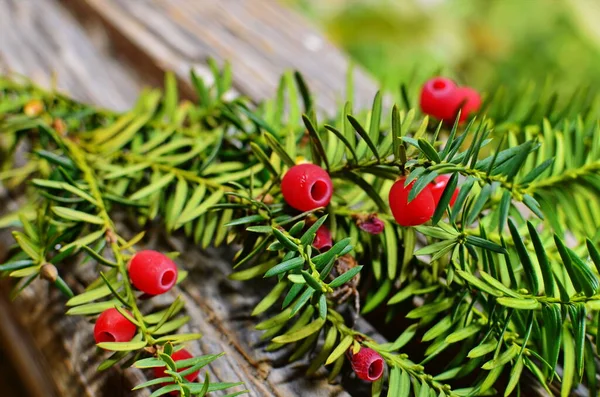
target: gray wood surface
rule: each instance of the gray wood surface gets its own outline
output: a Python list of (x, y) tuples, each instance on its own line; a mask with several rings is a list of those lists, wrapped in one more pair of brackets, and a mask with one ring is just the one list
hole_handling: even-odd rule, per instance
[[(301, 69), (321, 99), (321, 109), (331, 109), (342, 94), (347, 60), (301, 19), (271, 1), (141, 1), (85, 0), (63, 3), (81, 18), (76, 19), (57, 0), (0, 0), (0, 71), (21, 74), (47, 87), (54, 87), (80, 100), (115, 109), (124, 109), (132, 104), (143, 83), (160, 84), (164, 70), (174, 69), (180, 76), (182, 87), (186, 89), (188, 68), (193, 67), (206, 75), (206, 56), (231, 60), (234, 66), (234, 86), (242, 93), (258, 100), (272, 95), (282, 70), (290, 68)], [(170, 238), (167, 245), (186, 253), (178, 262), (192, 271), (188, 280), (165, 297), (155, 298), (146, 305), (160, 305), (180, 293), (184, 297), (187, 309), (192, 318), (188, 328), (204, 335), (199, 344), (190, 343), (190, 349), (196, 353), (227, 352), (226, 356), (209, 367), (213, 379), (224, 381), (243, 380), (253, 396), (349, 396), (340, 385), (329, 385), (322, 373), (313, 379), (305, 379), (303, 362), (287, 365), (287, 351), (266, 352), (259, 339), (261, 333), (253, 330), (257, 320), (245, 316), (263, 295), (268, 285), (261, 283), (241, 283), (229, 281), (226, 276), (231, 270), (224, 251), (206, 253), (185, 245), (184, 240)], [(14, 304), (8, 304), (4, 295), (0, 312), (0, 327), (16, 336), (25, 329), (31, 334), (20, 341), (37, 347), (28, 351), (12, 350), (26, 363), (37, 362), (40, 373), (48, 372), (53, 380), (45, 383), (41, 375), (30, 392), (35, 396), (144, 396), (147, 392), (130, 393), (130, 388), (146, 379), (144, 372), (133, 369), (96, 372), (96, 367), (106, 355), (97, 351), (93, 343), (92, 326), (84, 317), (64, 317), (64, 298), (42, 281), (35, 281)], [(74, 267), (66, 274), (67, 282), (79, 292), (96, 274)], [(367, 103), (376, 89), (360, 71), (357, 76), (356, 94)], [(5, 194), (0, 200), (0, 213), (10, 207)], [(10, 237), (3, 232), (0, 241), (10, 241)], [(0, 262), (6, 252), (0, 244)], [(132, 63), (119, 62), (124, 55)]]
[[(188, 94), (192, 90), (188, 82), (189, 69), (193, 68), (202, 76), (210, 77), (205, 60), (210, 56), (219, 62), (230, 61), (234, 68), (234, 87), (254, 100), (260, 100), (272, 97), (282, 73), (287, 70), (297, 70), (304, 74), (312, 90), (317, 93), (317, 104), (322, 111), (332, 112), (343, 102), (348, 66), (347, 58), (320, 33), (294, 12), (283, 7), (275, 0), (62, 0), (68, 7), (77, 12), (81, 19), (90, 23), (102, 22), (112, 36), (115, 47), (120, 54), (133, 60), (135, 64), (147, 74), (154, 75), (157, 71), (174, 70)], [(355, 86), (355, 105), (360, 106), (369, 106), (376, 91), (375, 83), (359, 69), (354, 72)]]

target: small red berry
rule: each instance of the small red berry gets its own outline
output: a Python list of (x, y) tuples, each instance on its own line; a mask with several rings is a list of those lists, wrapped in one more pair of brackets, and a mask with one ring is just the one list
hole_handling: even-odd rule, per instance
[(461, 115), (459, 121), (462, 122), (466, 120), (472, 113), (476, 113), (479, 109), (482, 102), (481, 97), (478, 92), (474, 89), (469, 87), (460, 87), (455, 90), (454, 97), (455, 109), (454, 116), (448, 121), (453, 122), (459, 109), (462, 103), (461, 111)]
[(322, 226), (318, 228), (313, 241), (312, 246), (318, 249), (319, 251), (324, 252), (330, 249), (333, 245), (332, 236), (330, 230), (326, 226), (322, 225)]
[(128, 271), (132, 283), (136, 288), (145, 293), (151, 295), (158, 295), (166, 292), (174, 286), (176, 282), (178, 274), (177, 267), (174, 262), (165, 255), (159, 252), (151, 250), (143, 250), (134, 255), (129, 264)]
[(309, 211), (320, 207), (324, 207), (328, 205), (331, 199), (333, 192), (333, 184), (327, 172), (319, 166), (308, 163), (304, 163), (292, 167), (287, 171), (282, 180), (281, 185), (281, 191), (286, 202), (292, 207), (301, 211)]
[(110, 308), (101, 313), (96, 322), (94, 328), (94, 338), (96, 343), (107, 342), (127, 342), (132, 339), (136, 332), (136, 326), (125, 317), (115, 308)]
[[(186, 349), (182, 349), (172, 353), (171, 357), (175, 362), (190, 359), (194, 357)], [(166, 367), (154, 367), (154, 374), (155, 378), (159, 378), (167, 376), (165, 372)], [(189, 382), (193, 382), (198, 378), (199, 370), (192, 373), (185, 376), (185, 377)], [(188, 368), (181, 368), (176, 372), (182, 372)]]
[(393, 215), (396, 221), (402, 226), (414, 226), (422, 224), (431, 219), (435, 210), (435, 205), (434, 198), (428, 186), (422, 190), (412, 201), (408, 202), (408, 197), (414, 181), (405, 187), (404, 184), (406, 178), (402, 177), (395, 182), (390, 191), (389, 196), (389, 204)]
[(353, 355), (352, 348), (350, 348), (349, 353), (351, 366), (358, 377), (363, 380), (371, 382), (378, 380), (383, 375), (384, 365), (384, 361), (380, 354), (370, 348), (362, 347), (357, 353)]
[(423, 113), (427, 114), (441, 120), (453, 122), (455, 117), (459, 103), (455, 102), (455, 92), (458, 88), (452, 80), (442, 77), (436, 77), (427, 81), (422, 88), (420, 100), (420, 105)]
[[(450, 178), (450, 175), (442, 175), (435, 178), (434, 182), (430, 186), (430, 190), (433, 196), (436, 207), (437, 206), (446, 187)], [(452, 208), (456, 200), (459, 193), (459, 189), (455, 189), (455, 190), (451, 198), (449, 203)]]

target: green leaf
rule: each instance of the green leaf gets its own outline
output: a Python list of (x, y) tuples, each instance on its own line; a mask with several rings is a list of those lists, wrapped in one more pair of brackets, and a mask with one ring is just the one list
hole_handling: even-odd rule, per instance
[(490, 370), (504, 365), (513, 359), (519, 354), (520, 348), (517, 344), (512, 344), (509, 348), (497, 357), (485, 363), (481, 368), (485, 370)]
[(399, 303), (407, 299), (413, 295), (413, 293), (421, 287), (421, 283), (417, 281), (413, 281), (397, 293), (389, 300), (387, 304), (391, 305)]
[(353, 146), (350, 143), (346, 137), (338, 130), (334, 127), (329, 125), (325, 125), (324, 127), (335, 135), (336, 135), (337, 138), (341, 140), (344, 145), (348, 150), (352, 157), (350, 160), (354, 163), (358, 162), (358, 158)]
[(477, 236), (468, 235), (466, 238), (466, 242), (469, 244), (480, 247), (493, 252), (504, 254), (507, 251), (503, 247), (495, 243)]
[(498, 297), (503, 296), (503, 294), (494, 288), (468, 272), (458, 269), (457, 268), (456, 273), (467, 282), (474, 287), (493, 296)]
[(422, 306), (414, 309), (407, 313), (406, 318), (410, 318), (415, 319), (436, 314), (440, 312), (444, 311), (448, 309), (454, 305), (454, 300), (446, 298), (440, 301), (436, 302), (429, 303)]
[(347, 119), (355, 130), (362, 138), (367, 145), (378, 160), (380, 160), (380, 156), (378, 152), (376, 147), (370, 138), (368, 133), (364, 129), (360, 123), (351, 115), (347, 115)]
[(566, 324), (563, 328), (563, 372), (561, 388), (561, 397), (567, 397), (571, 396), (571, 392), (575, 379), (575, 366), (576, 368), (575, 359), (575, 349), (571, 333)]
[(510, 190), (504, 190), (498, 209), (499, 218), (498, 225), (498, 233), (502, 234), (507, 221), (511, 203), (511, 198), (512, 198)]
[(527, 222), (527, 225), (529, 232), (536, 254), (541, 270), (542, 275), (544, 283), (544, 288), (547, 296), (553, 296), (555, 289), (554, 278), (551, 266), (548, 260), (545, 249), (542, 242), (540, 237), (535, 228), (530, 222)]
[(374, 201), (377, 206), (379, 211), (383, 213), (388, 213), (388, 206), (381, 197), (379, 193), (373, 188), (373, 186), (360, 176), (352, 171), (343, 171), (342, 174), (343, 178), (347, 179), (357, 185)]
[(570, 316), (573, 330), (575, 346), (575, 367), (580, 380), (583, 375), (584, 353), (586, 335), (586, 309), (584, 303), (576, 303), (576, 304), (568, 307), (569, 315)]
[(68, 315), (86, 315), (97, 314), (102, 312), (110, 308), (113, 308), (121, 303), (115, 299), (110, 301), (85, 304), (68, 309), (66, 313)]
[(302, 267), (305, 261), (303, 257), (297, 257), (284, 261), (268, 270), (263, 277), (269, 277), (284, 273), (294, 269)]
[(451, 315), (448, 315), (434, 325), (423, 335), (422, 340), (424, 342), (430, 341), (435, 339), (449, 330), (453, 323)]
[(353, 343), (354, 339), (351, 335), (347, 335), (341, 340), (339, 344), (328, 357), (324, 365), (329, 365), (335, 361), (346, 352)]
[(504, 396), (507, 397), (512, 393), (515, 387), (519, 384), (520, 378), (523, 368), (523, 360), (521, 356), (515, 364), (511, 370), (509, 380), (504, 393)]
[[(98, 288), (93, 289), (82, 293), (68, 300), (66, 304), (68, 306), (76, 306), (94, 301), (95, 300), (102, 298), (111, 294), (110, 288), (106, 285), (103, 285)], [(122, 284), (123, 283), (119, 283), (115, 285), (112, 287), (119, 289)]]
[(452, 333), (445, 338), (445, 342), (450, 344), (458, 342), (468, 338), (478, 333), (481, 329), (481, 324), (470, 324), (469, 326), (460, 329)]
[(505, 297), (501, 297), (496, 300), (500, 304), (507, 307), (522, 310), (535, 310), (540, 308), (540, 304), (537, 300), (528, 298), (521, 298)]
[(98, 347), (106, 350), (115, 351), (132, 351), (142, 349), (147, 345), (146, 341), (141, 341), (137, 342), (102, 342), (97, 344)]
[(65, 207), (53, 206), (52, 211), (57, 215), (64, 219), (77, 222), (84, 222), (93, 224), (102, 225), (105, 223), (103, 219), (98, 216), (89, 214), (84, 212)]
[(323, 143), (315, 127), (312, 123), (310, 119), (306, 115), (302, 115), (302, 119), (305, 125), (310, 137), (313, 144), (315, 148), (324, 162), (327, 169), (330, 167), (326, 152), (324, 148)]
[(365, 314), (370, 312), (376, 308), (385, 300), (389, 293), (393, 285), (392, 280), (386, 278), (377, 291), (373, 296), (369, 297), (364, 305), (361, 310), (361, 314)]
[(273, 339), (273, 343), (290, 343), (298, 341), (303, 339), (309, 336), (318, 331), (324, 326), (325, 320), (319, 317), (319, 318), (304, 326), (298, 330), (293, 332), (284, 334)]
[(437, 205), (432, 219), (432, 224), (435, 225), (440, 221), (449, 205), (452, 197), (456, 189), (458, 182), (458, 173), (454, 173), (450, 178), (447, 184)]
[(427, 140), (423, 139), (419, 139), (418, 142), (419, 147), (423, 153), (427, 158), (435, 163), (440, 163), (441, 161), (440, 157), (435, 149)]
[(523, 266), (525, 276), (527, 280), (533, 294), (538, 295), (540, 291), (539, 288), (539, 283), (537, 278), (537, 274), (533, 264), (525, 246), (519, 234), (516, 224), (510, 218), (508, 222), (510, 232), (517, 252), (520, 260)]
[(304, 270), (301, 271), (302, 276), (308, 285), (314, 289), (316, 291), (324, 291), (324, 287), (321, 284), (319, 280), (318, 280), (314, 277), (308, 272)]
[(300, 244), (303, 245), (307, 245), (312, 244), (313, 241), (317, 231), (324, 223), (329, 215), (324, 215), (311, 225), (311, 227), (301, 236), (300, 240)]
[(282, 245), (289, 250), (294, 251), (298, 251), (298, 245), (295, 243), (289, 238), (280, 230), (276, 227), (273, 227), (272, 230), (273, 234)]
[(166, 174), (159, 179), (138, 191), (130, 196), (130, 199), (136, 201), (145, 198), (161, 189), (167, 185), (175, 178), (174, 174)]
[[(188, 205), (179, 217), (176, 223), (176, 229), (193, 220), (204, 214), (207, 211), (214, 205), (218, 203), (224, 195), (224, 190), (218, 189), (201, 203), (201, 204), (193, 208), (188, 209)], [(196, 191), (188, 203), (188, 204), (192, 202), (196, 193)]]
[(356, 266), (334, 279), (329, 285), (332, 288), (336, 288), (341, 286), (352, 279), (355, 276), (362, 270), (363, 266)]
[(279, 175), (275, 168), (271, 163), (269, 159), (269, 158), (260, 147), (256, 143), (252, 142), (250, 144), (253, 153), (264, 166), (270, 174), (274, 176), (278, 176)]
[(565, 246), (561, 239), (555, 234), (554, 240), (563, 263), (576, 290), (584, 292), (586, 296), (590, 297), (594, 295), (599, 286), (598, 280), (588, 267), (578, 256)]
[(271, 292), (264, 297), (256, 306), (253, 311), (251, 315), (254, 316), (258, 315), (264, 312), (270, 308), (279, 298), (289, 283), (285, 282), (279, 282), (271, 291)]
[(489, 353), (494, 351), (497, 348), (498, 342), (494, 341), (489, 343), (482, 344), (470, 350), (467, 356), (467, 357), (472, 358), (476, 358), (484, 356)]
[(294, 161), (288, 154), (281, 144), (277, 140), (274, 136), (266, 132), (265, 131), (264, 137), (267, 144), (280, 158), (288, 167), (292, 167), (296, 165)]
[(294, 77), (302, 98), (304, 105), (304, 109), (306, 113), (310, 112), (313, 108), (312, 99), (307, 85), (303, 77), (300, 72), (294, 70)]

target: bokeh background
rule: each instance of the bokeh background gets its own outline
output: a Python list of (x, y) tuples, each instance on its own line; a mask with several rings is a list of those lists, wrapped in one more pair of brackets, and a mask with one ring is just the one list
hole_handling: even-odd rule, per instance
[(455, 78), (462, 83), (482, 89), (500, 83), (509, 87), (533, 83), (540, 85), (549, 84), (559, 92), (571, 92), (582, 85), (589, 85), (594, 89), (600, 82), (600, 1), (596, 0), (282, 0), (306, 15), (321, 27), (333, 41), (348, 52), (358, 63), (363, 65), (387, 88), (396, 89), (401, 82), (411, 85), (418, 84), (431, 75), (441, 73)]

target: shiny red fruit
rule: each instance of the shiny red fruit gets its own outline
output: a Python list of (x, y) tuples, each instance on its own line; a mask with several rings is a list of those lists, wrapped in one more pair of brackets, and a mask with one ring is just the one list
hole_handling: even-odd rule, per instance
[(470, 87), (458, 87), (452, 80), (442, 77), (434, 77), (426, 82), (421, 90), (420, 105), (423, 113), (434, 117), (448, 123), (454, 123), (459, 110), (461, 110), (461, 114), (459, 122), (463, 122), (472, 114), (477, 112), (481, 105), (481, 97), (477, 91)]
[(318, 228), (313, 241), (312, 246), (318, 249), (319, 251), (324, 252), (330, 249), (333, 245), (332, 236), (330, 230), (324, 225)]
[(451, 121), (449, 122), (453, 122), (458, 112), (459, 108), (461, 108), (461, 115), (459, 121), (462, 122), (466, 120), (471, 114), (476, 113), (479, 109), (482, 102), (481, 97), (478, 92), (474, 89), (469, 87), (460, 87), (456, 89), (454, 94), (455, 108), (456, 109)]
[[(434, 182), (430, 186), (430, 190), (433, 196), (434, 201), (437, 208), (437, 206), (446, 187), (451, 176), (449, 175), (440, 175), (434, 179)], [(452, 208), (456, 200), (459, 193), (459, 189), (455, 189), (453, 193), (449, 203)]]
[(107, 342), (127, 342), (131, 340), (135, 334), (137, 329), (136, 326), (125, 317), (115, 308), (110, 308), (101, 313), (96, 322), (94, 328), (94, 338), (96, 343)]
[(459, 105), (455, 100), (455, 92), (458, 88), (452, 80), (442, 77), (436, 77), (427, 81), (422, 88), (420, 100), (420, 104), (422, 112), (438, 119), (453, 122)]
[[(171, 357), (175, 362), (190, 359), (194, 356), (186, 350), (182, 349), (172, 353)], [(154, 367), (154, 374), (155, 378), (159, 378), (168, 376), (165, 372), (166, 367)], [(194, 382), (198, 378), (199, 370), (192, 373), (185, 376), (185, 378), (190, 382)], [(183, 372), (188, 368), (181, 368), (176, 372)]]
[(284, 198), (288, 205), (300, 211), (309, 211), (320, 207), (324, 207), (328, 205), (331, 199), (333, 192), (333, 184), (327, 172), (319, 166), (309, 163), (305, 163), (294, 166), (287, 171), (282, 180), (281, 185), (281, 190)]
[(352, 349), (349, 350), (350, 362), (353, 369), (356, 374), (360, 379), (371, 382), (378, 380), (383, 375), (384, 365), (384, 360), (377, 352), (370, 348), (362, 347), (358, 352), (359, 353), (353, 354)]
[(129, 264), (128, 269), (129, 274), (132, 284), (139, 290), (149, 295), (158, 295), (166, 292), (172, 288), (176, 282), (178, 274), (178, 269), (174, 262), (165, 255), (159, 252), (151, 250), (143, 250), (134, 255)]
[(435, 202), (429, 187), (425, 187), (412, 201), (408, 202), (408, 197), (414, 183), (414, 181), (405, 187), (405, 178), (403, 177), (395, 182), (390, 191), (389, 196), (389, 202), (390, 208), (395, 219), (401, 226), (413, 226), (420, 225), (430, 220), (435, 210)]

